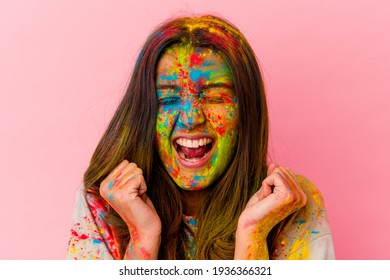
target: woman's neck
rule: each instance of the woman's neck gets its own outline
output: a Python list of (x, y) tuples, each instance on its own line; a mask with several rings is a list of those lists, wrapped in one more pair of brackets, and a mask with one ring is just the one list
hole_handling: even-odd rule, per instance
[(183, 205), (183, 214), (188, 216), (192, 216), (196, 214), (200, 206), (200, 204), (205, 192), (201, 190), (198, 190), (194, 191), (181, 191), (181, 197)]

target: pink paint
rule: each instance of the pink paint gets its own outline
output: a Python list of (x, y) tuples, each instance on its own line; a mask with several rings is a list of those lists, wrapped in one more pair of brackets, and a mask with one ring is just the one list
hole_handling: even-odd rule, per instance
[(244, 229), (248, 229), (247, 228), (252, 226), (256, 224), (257, 222), (258, 224), (258, 220), (253, 219), (248, 221), (244, 224)]

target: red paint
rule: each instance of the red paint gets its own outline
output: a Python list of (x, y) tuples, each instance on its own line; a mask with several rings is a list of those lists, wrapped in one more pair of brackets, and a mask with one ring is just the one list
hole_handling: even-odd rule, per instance
[(177, 177), (179, 173), (179, 169), (174, 169), (173, 172), (173, 176), (176, 177)]
[(121, 178), (123, 174), (123, 172), (121, 172), (116, 176), (115, 180), (117, 180)]
[(144, 258), (144, 259), (149, 260), (151, 258), (151, 254), (144, 248), (141, 247), (140, 250)]
[(90, 237), (84, 234), (83, 234), (79, 237), (81, 240), (85, 240), (89, 238)]
[(72, 229), (71, 230), (71, 234), (76, 237), (78, 237), (78, 233)]
[(176, 31), (172, 28), (170, 29), (166, 29), (168, 30), (163, 31), (163, 37), (173, 35), (171, 34), (175, 34)]
[(232, 105), (233, 103), (233, 102), (229, 96), (225, 94), (221, 94), (223, 95), (221, 96), (224, 101), (225, 102), (229, 105)]
[(200, 57), (197, 53), (193, 53), (190, 58), (190, 63), (189, 67), (193, 67), (195, 65), (200, 65), (202, 62), (203, 64), (204, 58)]
[(219, 135), (224, 135), (226, 133), (226, 129), (223, 127), (217, 127), (215, 130), (217, 131)]

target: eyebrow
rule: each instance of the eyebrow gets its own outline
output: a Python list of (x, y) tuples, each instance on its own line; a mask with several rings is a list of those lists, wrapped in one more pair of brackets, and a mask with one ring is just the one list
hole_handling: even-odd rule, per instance
[(208, 89), (221, 87), (228, 88), (233, 90), (234, 88), (233, 84), (232, 83), (228, 83), (214, 82), (216, 83), (211, 83), (203, 86), (199, 89), (203, 90), (207, 90)]
[[(234, 88), (232, 83), (222, 83), (218, 82), (216, 83), (211, 83), (200, 87), (200, 91), (206, 90), (208, 89), (217, 88), (221, 87), (226, 88), (233, 90)], [(157, 90), (164, 90), (168, 89), (175, 90), (179, 87), (177, 85), (173, 85), (169, 84), (163, 85), (159, 84), (155, 86)]]
[(173, 89), (177, 89), (177, 86), (175, 85), (168, 84), (164, 85), (158, 84), (157, 86), (156, 84), (156, 89), (158, 90)]

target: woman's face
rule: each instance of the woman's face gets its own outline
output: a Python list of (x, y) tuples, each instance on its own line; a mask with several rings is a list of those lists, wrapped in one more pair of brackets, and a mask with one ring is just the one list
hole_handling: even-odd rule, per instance
[(159, 155), (167, 171), (179, 187), (186, 190), (201, 190), (213, 183), (226, 169), (236, 151), (238, 132), (238, 102), (234, 90), (232, 73), (223, 57), (217, 52), (208, 48), (195, 48), (188, 46), (174, 46), (165, 50), (157, 65), (156, 74), (156, 82), (157, 96), (159, 103), (156, 132), (156, 143)]

